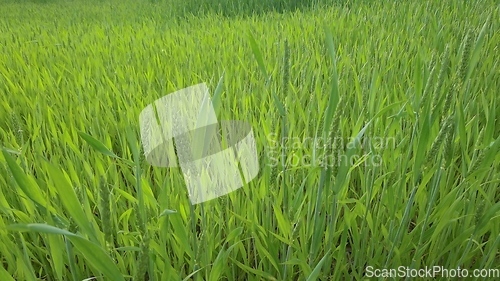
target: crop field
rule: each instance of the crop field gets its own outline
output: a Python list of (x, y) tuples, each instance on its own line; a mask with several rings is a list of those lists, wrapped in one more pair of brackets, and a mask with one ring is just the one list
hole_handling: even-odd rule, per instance
[[(0, 0), (0, 281), (13, 280), (389, 280), (420, 279), (467, 280), (492, 280), (500, 277), (500, 99), (500, 6), (496, 0), (459, 1), (265, 0), (217, 1), (199, 0), (30, 0)], [(254, 135), (258, 173), (233, 192), (193, 205), (184, 168), (151, 165), (146, 156), (140, 117), (145, 107), (170, 94), (206, 82), (217, 119), (248, 122)]]

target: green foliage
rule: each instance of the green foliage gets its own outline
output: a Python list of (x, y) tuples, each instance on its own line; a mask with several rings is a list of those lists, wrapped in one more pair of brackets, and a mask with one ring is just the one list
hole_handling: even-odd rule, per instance
[[(99, 0), (91, 1), (68, 0), (22, 1), (4, 0), (0, 6), (0, 276), (1, 280), (284, 280), (362, 280), (368, 267), (381, 268), (440, 266), (447, 268), (499, 268), (500, 201), (500, 137), (498, 93), (500, 86), (498, 51), (500, 44), (499, 6), (492, 0), (462, 1), (292, 1)], [(202, 82), (208, 83), (219, 120), (242, 120), (251, 123), (257, 143), (261, 171), (255, 179), (234, 193), (191, 207), (180, 169), (152, 167), (144, 159), (139, 136), (139, 114), (144, 107), (171, 92)]]

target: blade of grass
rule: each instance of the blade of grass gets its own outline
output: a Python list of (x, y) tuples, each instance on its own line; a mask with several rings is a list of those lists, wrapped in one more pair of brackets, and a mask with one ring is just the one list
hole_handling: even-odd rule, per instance
[(63, 235), (69, 239), (73, 244), (83, 255), (91, 265), (106, 276), (108, 280), (121, 281), (125, 280), (113, 261), (102, 248), (98, 245), (78, 235), (68, 231), (45, 224), (15, 224), (7, 226), (8, 230), (14, 231), (25, 232), (29, 231), (30, 232), (49, 234)]
[(80, 228), (83, 234), (89, 236), (91, 241), (98, 241), (96, 233), (89, 221), (89, 219), (85, 213), (72, 185), (63, 172), (54, 165), (48, 162), (47, 161), (45, 166), (56, 190), (63, 205), (70, 216)]

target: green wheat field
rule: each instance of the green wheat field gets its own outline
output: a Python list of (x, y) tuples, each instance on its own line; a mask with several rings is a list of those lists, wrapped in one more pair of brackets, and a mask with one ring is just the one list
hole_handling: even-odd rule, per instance
[[(0, 281), (13, 280), (385, 280), (438, 279), (449, 280), (491, 280), (500, 275), (500, 100), (500, 4), (494, 0), (461, 1), (263, 0), (220, 1), (198, 0), (0, 0)], [(139, 113), (148, 105), (170, 93), (200, 83), (208, 84), (218, 119), (250, 122), (256, 142), (259, 164), (259, 175), (236, 191), (201, 204), (191, 205), (181, 169), (154, 167), (145, 160), (140, 133)], [(427, 266), (453, 270), (463, 275), (418, 276), (414, 272)]]

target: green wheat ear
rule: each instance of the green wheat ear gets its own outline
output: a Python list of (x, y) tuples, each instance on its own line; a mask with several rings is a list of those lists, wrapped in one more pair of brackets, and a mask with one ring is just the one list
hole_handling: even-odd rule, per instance
[(484, 211), (485, 204), (485, 200), (483, 199), (482, 199), (477, 206), (477, 210), (474, 216), (474, 222), (476, 227), (478, 227), (482, 218)]
[(430, 162), (439, 152), (441, 145), (445, 139), (448, 134), (452, 131), (454, 127), (453, 120), (452, 116), (449, 116), (449, 117), (445, 119), (437, 136), (432, 144), (431, 149), (430, 149), (428, 154), (427, 155), (426, 162)]
[(436, 69), (436, 57), (434, 53), (432, 55), (430, 66), (430, 73), (425, 86), (422, 96), (420, 104), (420, 110), (421, 114), (423, 109), (424, 111), (424, 106), (427, 110), (429, 108), (425, 105), (427, 105), (430, 98), (430, 91), (432, 83), (433, 82)]
[[(344, 107), (337, 107), (336, 111), (334, 115), (331, 127), (328, 136), (328, 140), (325, 140), (328, 146), (327, 146), (325, 154), (326, 159), (330, 159), (329, 155), (338, 155), (338, 152), (342, 149), (344, 149), (344, 147), (338, 147), (334, 144), (336, 144), (335, 139), (336, 134), (338, 134), (340, 126), (340, 117), (342, 116)], [(327, 163), (332, 166), (332, 172), (335, 173), (337, 172), (337, 165), (334, 165), (334, 163)], [(340, 97), (339, 101), (339, 105), (343, 103), (343, 97)]]
[(290, 80), (290, 48), (289, 43), (287, 39), (285, 39), (284, 42), (284, 50), (283, 67), (282, 72), (283, 70), (283, 86), (282, 84), (283, 90), (285, 95), (287, 95), (288, 87)]
[(460, 66), (459, 71), (458, 73), (461, 84), (465, 83), (467, 72), (469, 65), (471, 48), (473, 39), (473, 34), (472, 30), (469, 30), (464, 40), (464, 45), (460, 61)]
[(469, 175), (478, 170), (481, 166), (483, 161), (484, 161), (486, 154), (485, 152), (489, 150), (486, 148), (487, 149), (482, 149), (476, 159), (473, 163), (468, 173)]
[(455, 95), (459, 91), (460, 87), (457, 83), (458, 82), (453, 82), (453, 83), (449, 89), (447, 94), (445, 97), (444, 105), (443, 106), (443, 110), (441, 116), (442, 123), (444, 123), (445, 116), (447, 115), (450, 110), (450, 107), (454, 99)]
[(463, 47), (458, 70), (454, 77), (452, 81), (452, 86), (445, 99), (444, 105), (444, 109), (442, 117), (444, 120), (444, 116), (449, 112), (455, 112), (451, 107), (454, 98), (462, 92), (463, 85), (465, 84), (466, 76), (470, 58), (470, 52), (472, 43), (473, 33), (469, 30), (466, 35), (463, 41)]
[(481, 129), (476, 139), (476, 141), (474, 145), (475, 150), (476, 149), (479, 149), (481, 146), (481, 144), (483, 140), (485, 129), (486, 128), (481, 128)]
[(137, 270), (135, 276), (133, 280), (148, 280), (147, 275), (149, 264), (149, 250), (150, 238), (148, 234), (145, 234), (141, 242), (138, 260), (138, 265)]
[(434, 90), (434, 95), (433, 100), (431, 106), (431, 116), (435, 116), (435, 112), (437, 111), (439, 104), (440, 99), (441, 101), (441, 90), (445, 80), (448, 76), (450, 64), (450, 57), (449, 59), (450, 48), (447, 44), (445, 50), (441, 58), (442, 61), (440, 70), (438, 76), (436, 86)]
[(453, 143), (455, 135), (455, 126), (453, 122), (450, 122), (449, 126), (447, 130), (446, 135), (444, 142), (444, 149), (443, 147), (444, 154), (444, 158), (446, 162), (446, 166), (448, 166), (451, 162), (454, 155), (453, 151), (454, 148)]

